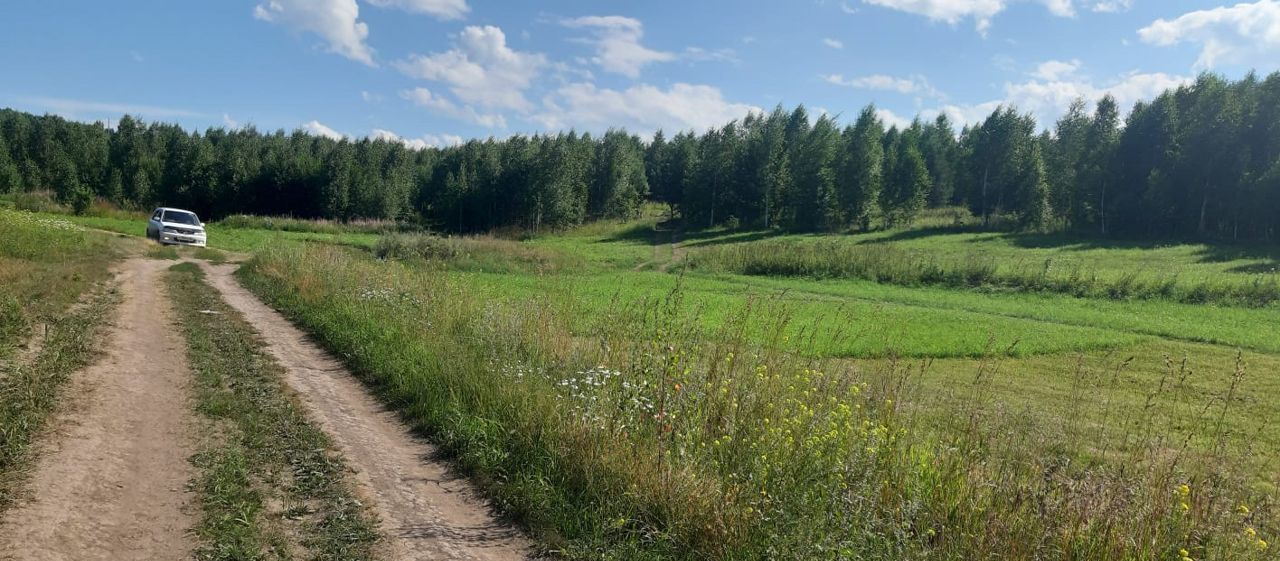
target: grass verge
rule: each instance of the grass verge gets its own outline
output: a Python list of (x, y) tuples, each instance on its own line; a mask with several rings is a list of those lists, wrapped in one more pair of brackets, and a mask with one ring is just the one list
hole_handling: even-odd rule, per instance
[(72, 312), (47, 323), (47, 332), (42, 349), (30, 362), (10, 364), (0, 371), (0, 512), (11, 505), (18, 491), (18, 486), (31, 456), (32, 444), (58, 407), (68, 381), (75, 372), (88, 364), (94, 356), (97, 340), (107, 317), (119, 300), (115, 289), (105, 289), (94, 294), (82, 305), (75, 308)]
[(279, 559), (372, 560), (377, 539), (375, 522), (354, 496), (351, 486), (344, 478), (348, 471), (343, 460), (331, 451), (330, 439), (310, 422), (281, 381), (283, 369), (270, 358), (249, 325), (204, 282), (200, 268), (191, 262), (171, 266), (167, 281), (188, 345), (188, 355), (196, 380), (197, 410), (204, 417), (212, 442), (194, 456), (203, 515), (196, 531), (201, 541), (196, 557), (202, 560)]

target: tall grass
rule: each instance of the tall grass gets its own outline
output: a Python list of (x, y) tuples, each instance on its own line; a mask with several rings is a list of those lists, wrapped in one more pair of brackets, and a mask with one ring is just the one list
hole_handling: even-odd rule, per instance
[[(790, 338), (788, 309), (766, 301), (753, 302), (709, 332), (684, 302), (682, 292), (599, 314), (591, 336), (574, 336), (571, 326), (581, 313), (570, 290), (511, 303), (494, 302), (447, 273), (370, 259), (329, 247), (276, 248), (256, 256), (240, 273), (248, 286), (304, 325), (471, 473), (502, 508), (526, 524), (549, 549), (582, 559), (1166, 559), (1265, 559), (1275, 551), (1262, 545), (1280, 530), (1273, 489), (1255, 490), (1228, 467), (1248, 447), (1214, 421), (1243, 403), (1245, 370), (1241, 364), (1231, 386), (1188, 419), (1178, 384), (1187, 377), (1173, 362), (1141, 412), (1116, 406), (1046, 427), (1014, 420), (985, 390), (1000, 364), (982, 362), (971, 380), (956, 380), (954, 422), (941, 429), (917, 425), (913, 387), (927, 363), (884, 361), (876, 368), (804, 357), (808, 337)], [(1080, 410), (1122, 377), (1123, 363), (1103, 372), (1081, 369), (1075, 399)]]
[(416, 259), (463, 270), (498, 272), (508, 272), (521, 271), (543, 273), (560, 272), (582, 264), (582, 259), (552, 249), (540, 248), (514, 241), (487, 236), (452, 236), (446, 237), (423, 233), (411, 234), (388, 234), (379, 238), (373, 249), (373, 254), (383, 259)]
[(853, 278), (907, 286), (930, 285), (987, 289), (1060, 293), (1081, 297), (1113, 299), (1163, 299), (1186, 303), (1208, 303), (1261, 307), (1280, 302), (1280, 274), (1254, 274), (1247, 281), (1222, 277), (1194, 282), (1183, 281), (1175, 275), (1143, 274), (1132, 270), (1117, 277), (1105, 276), (1076, 265), (1061, 271), (1051, 258), (1037, 263), (1011, 263), (1006, 259), (968, 255), (948, 257), (929, 252), (908, 251), (887, 243), (852, 244), (835, 241), (802, 242), (783, 240), (767, 240), (707, 247), (691, 252), (685, 261), (692, 269), (755, 275), (819, 278)]
[(229, 216), (217, 221), (218, 226), (227, 228), (269, 230), (308, 233), (334, 234), (349, 233), (366, 233), (379, 234), (392, 232), (417, 231), (419, 227), (410, 223), (395, 221), (366, 219), (343, 221), (324, 219), (303, 219), (291, 217), (279, 217), (237, 214)]

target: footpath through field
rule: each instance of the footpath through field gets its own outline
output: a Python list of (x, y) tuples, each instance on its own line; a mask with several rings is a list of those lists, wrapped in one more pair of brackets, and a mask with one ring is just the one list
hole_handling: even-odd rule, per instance
[(357, 474), (353, 475), (360, 493), (370, 501), (374, 512), (380, 519), (392, 559), (458, 559), (485, 561), (525, 560), (533, 550), (530, 542), (515, 528), (497, 520), (467, 481), (451, 473), (444, 464), (432, 459), (436, 452), (430, 444), (412, 434), (396, 415), (380, 405), (362, 384), (334, 358), (310, 342), (301, 331), (238, 284), (233, 275), (234, 265), (212, 265), (202, 262), (210, 283), (261, 334), (271, 355), (287, 370), (285, 382), (295, 390), (313, 418), (330, 437)]
[(85, 561), (177, 560), (189, 558), (193, 543), (187, 533), (193, 522), (187, 485), (191, 476), (190, 409), (188, 399), (189, 376), (184, 343), (172, 329), (171, 307), (159, 281), (169, 262), (135, 258), (124, 262), (118, 277), (123, 298), (105, 340), (106, 356), (72, 379), (73, 402), (60, 416), (34, 466), (27, 499), (14, 506), (0, 522), (0, 560)]

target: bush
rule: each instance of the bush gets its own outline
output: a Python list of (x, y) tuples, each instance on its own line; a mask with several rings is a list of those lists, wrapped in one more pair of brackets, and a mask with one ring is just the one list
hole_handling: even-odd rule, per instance
[(19, 193), (14, 198), (14, 205), (17, 210), (23, 210), (31, 212), (56, 213), (68, 213), (70, 209), (56, 201), (51, 193), (47, 191), (32, 191), (34, 192)]

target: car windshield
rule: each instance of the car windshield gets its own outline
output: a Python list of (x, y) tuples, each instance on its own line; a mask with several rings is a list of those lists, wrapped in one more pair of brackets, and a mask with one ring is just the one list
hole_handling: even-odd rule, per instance
[(199, 225), (199, 222), (196, 216), (192, 213), (179, 211), (165, 211), (163, 217), (163, 222), (179, 223), (189, 225)]

